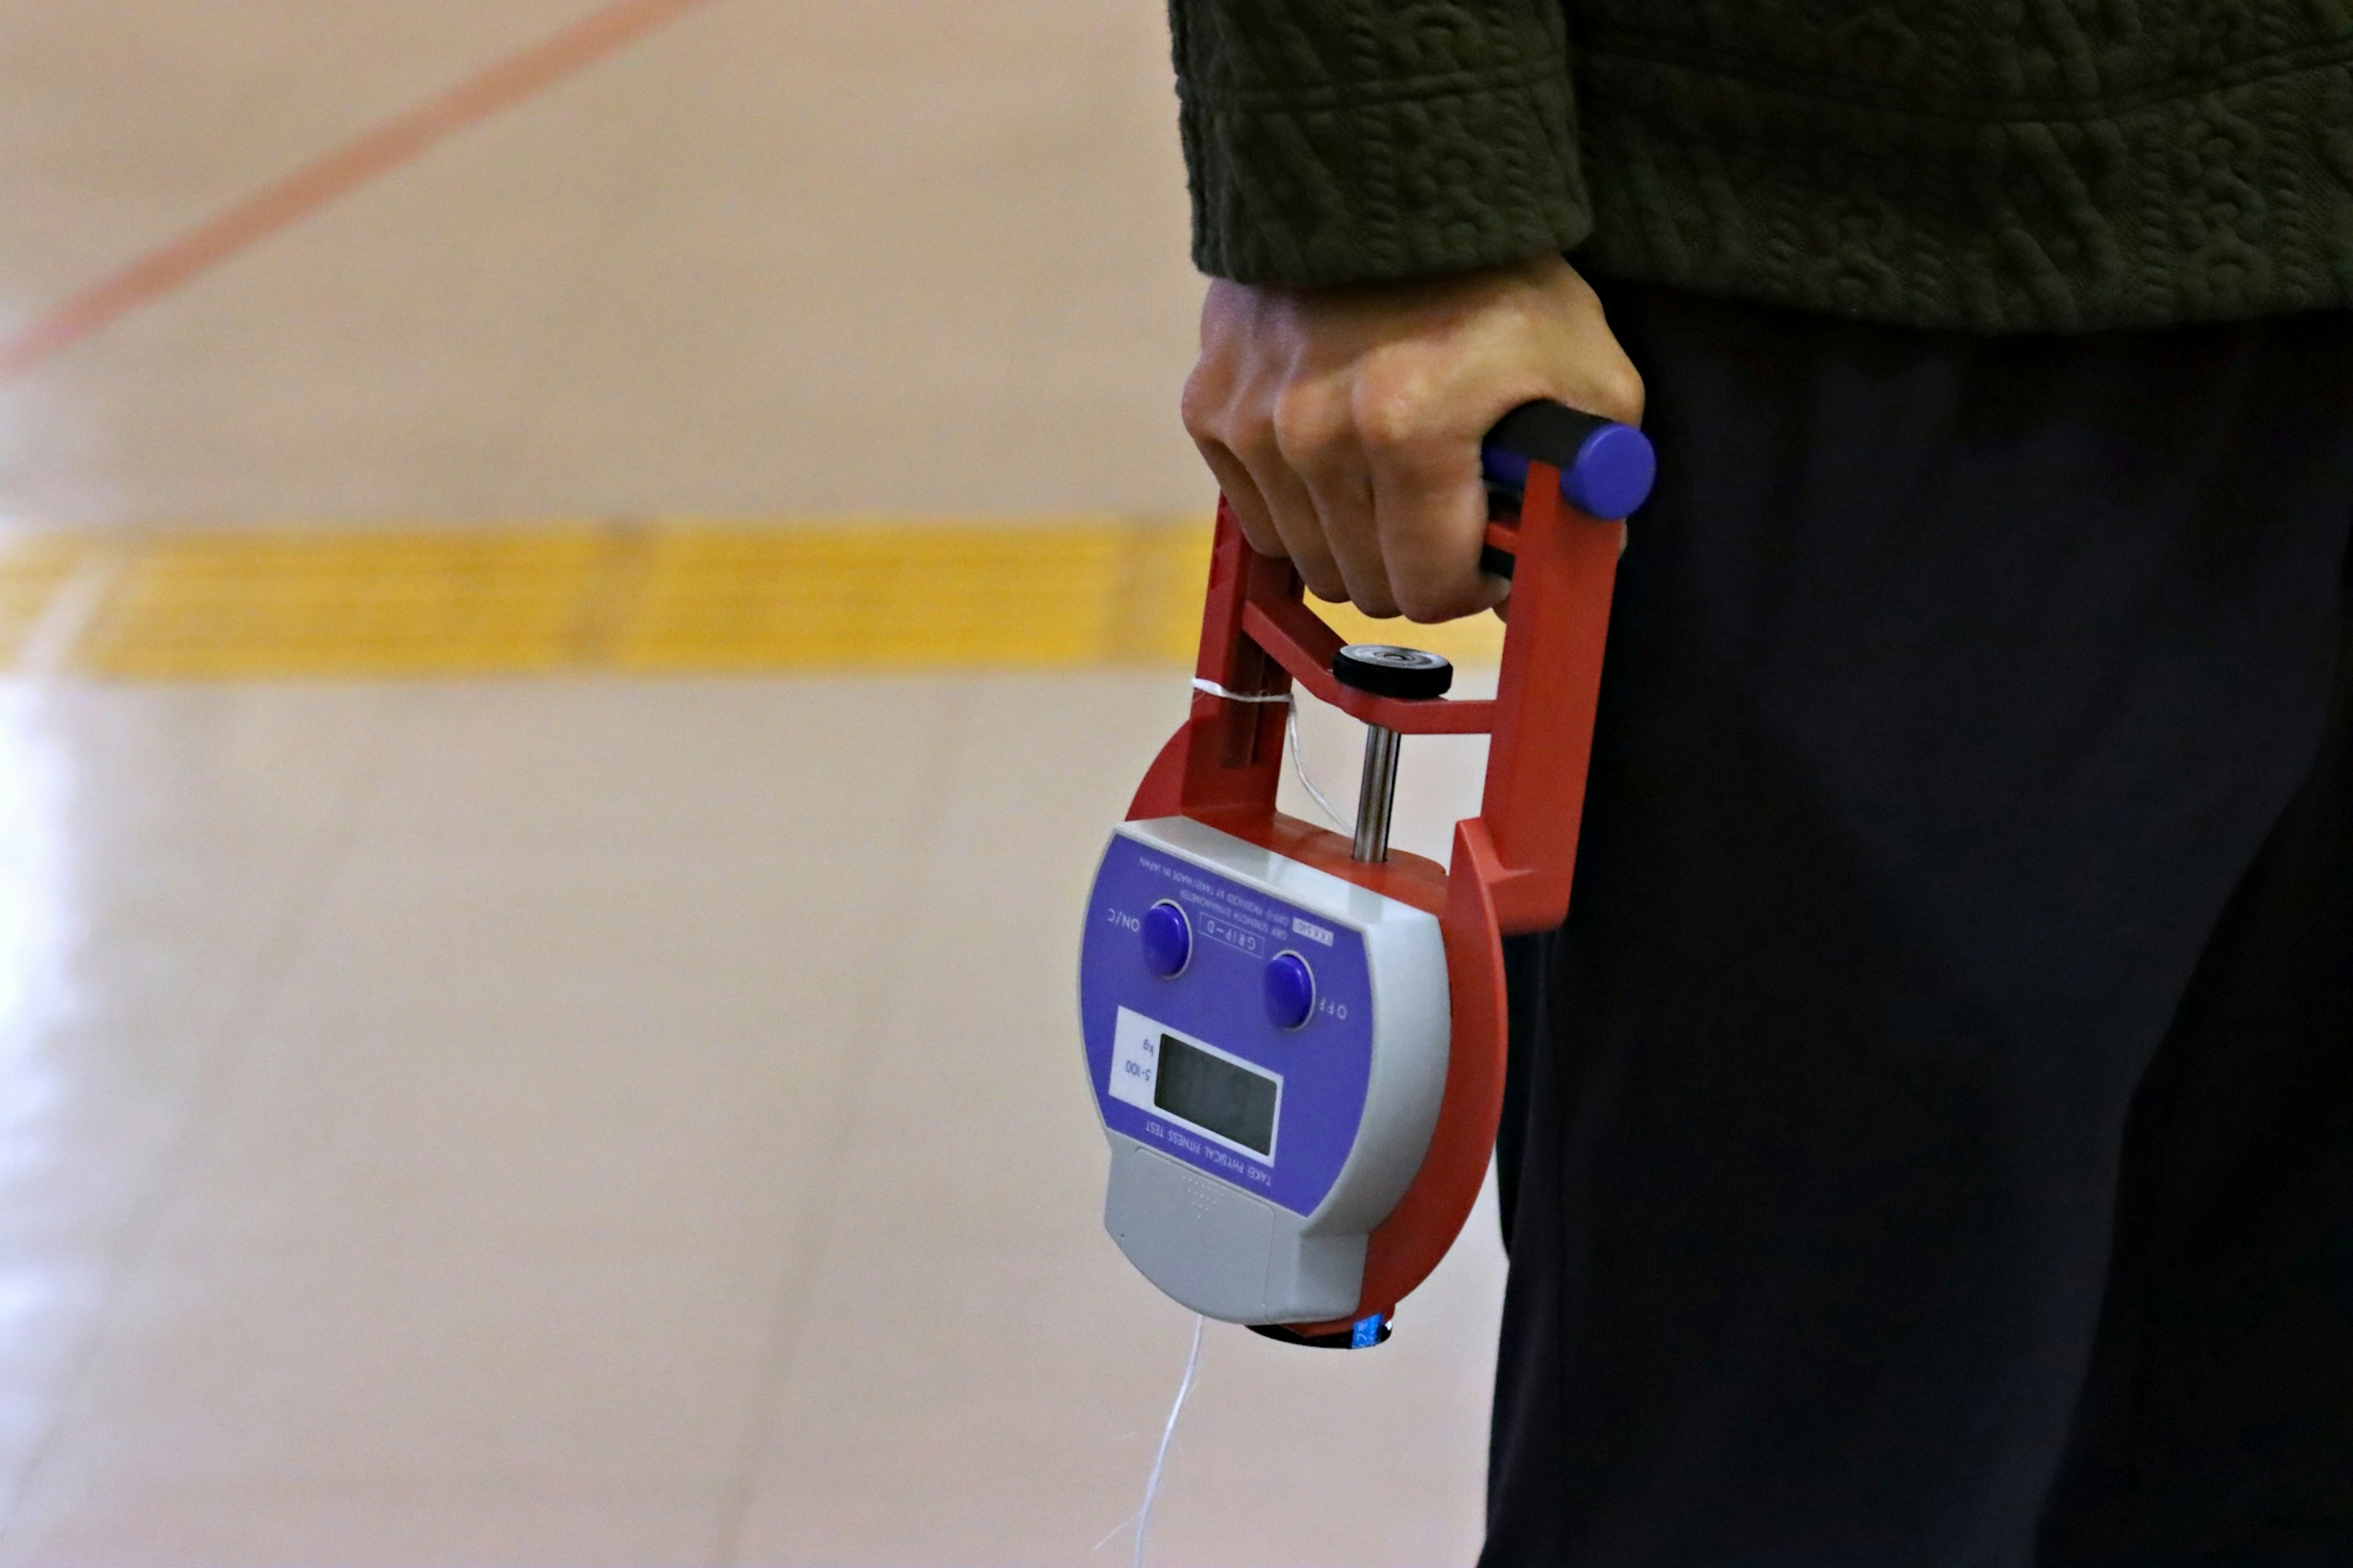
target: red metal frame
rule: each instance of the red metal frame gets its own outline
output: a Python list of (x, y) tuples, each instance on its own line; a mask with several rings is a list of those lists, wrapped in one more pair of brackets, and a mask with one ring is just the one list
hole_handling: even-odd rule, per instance
[(1341, 639), (1303, 603), (1300, 580), (1287, 561), (1256, 555), (1220, 501), (1196, 674), (1229, 692), (1284, 694), (1293, 681), (1356, 718), (1408, 734), (1488, 732), (1492, 737), (1481, 815), (1456, 824), (1451, 869), (1400, 850), (1380, 864), (1354, 861), (1349, 838), (1277, 812), (1274, 805), (1284, 732), (1284, 707), (1196, 693), (1188, 720), (1156, 757), (1130, 805), (1130, 820), (1184, 815), (1439, 916), (1445, 939), (1451, 1005), (1450, 1058), (1440, 1114), (1425, 1160), (1394, 1213), (1372, 1234), (1357, 1310), (1334, 1324), (1290, 1325), (1304, 1334), (1335, 1331), (1373, 1312), (1387, 1314), (1438, 1265), (1467, 1218), (1485, 1173), (1500, 1112), (1507, 1038), (1501, 937), (1556, 927), (1567, 910), (1612, 589), (1624, 525), (1593, 520), (1561, 500), (1557, 469), (1532, 463), (1520, 518), (1491, 526), (1487, 542), (1516, 557), (1498, 690), (1493, 699), (1412, 700), (1377, 697), (1340, 685), (1330, 668)]

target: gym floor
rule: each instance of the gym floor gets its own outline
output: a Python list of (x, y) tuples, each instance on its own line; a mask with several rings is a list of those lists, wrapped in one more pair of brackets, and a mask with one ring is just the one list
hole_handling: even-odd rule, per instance
[[(1085, 879), (1140, 771), (1181, 714), (1208, 487), (1174, 416), (1197, 308), (1163, 20), (1152, 1), (489, 0), (392, 6), (0, 0), (0, 1563), (1120, 1564), (1193, 1322), (1132, 1272), (1099, 1227), (1103, 1149), (1077, 1059), (1071, 974)], [(1159, 1564), (1447, 1564), (1475, 1553), (1501, 1256), (1487, 1209), (1375, 1353), (1303, 1352), (1213, 1324), (1149, 1539)], [(1399, 842), (1437, 852), (1476, 789), (1476, 742), (1409, 746)], [(1354, 791), (1354, 726), (1307, 711), (1307, 761), (1344, 812)], [(1491, 659), (1485, 630), (1406, 638)]]

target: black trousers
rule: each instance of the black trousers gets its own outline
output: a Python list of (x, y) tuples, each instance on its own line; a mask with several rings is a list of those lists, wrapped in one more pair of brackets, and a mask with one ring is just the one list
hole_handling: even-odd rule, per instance
[(1573, 907), (1563, 931), (1514, 945), (1514, 1062), (1500, 1155), (1512, 1266), (1500, 1348), (1485, 1565), (2353, 1564), (2353, 745), (2348, 739), (2347, 536), (2353, 526), (2353, 314), (2083, 336), (1980, 339), (1836, 321), (1634, 286), (1603, 286), (1612, 322), (1645, 376), (1663, 475), (1623, 561)]

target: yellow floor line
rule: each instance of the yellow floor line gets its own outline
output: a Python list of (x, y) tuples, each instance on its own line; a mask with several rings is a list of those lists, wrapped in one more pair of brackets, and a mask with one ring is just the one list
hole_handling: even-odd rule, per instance
[[(680, 521), (396, 529), (328, 527), (104, 533), (113, 565), (58, 668), (97, 678), (142, 680), (489, 675), (596, 671), (657, 673), (1183, 667), (1193, 655), (1208, 536), (1202, 521), (1104, 519)], [(97, 534), (52, 531), (0, 538), (0, 667), (11, 668)], [(1345, 607), (1319, 606), (1349, 640), (1402, 640), (1472, 664), (1494, 662), (1501, 629), (1491, 616), (1436, 628), (1371, 621)]]
[(0, 667), (14, 668), (31, 637), (70, 577), (81, 553), (82, 540), (72, 534), (47, 533), (14, 537), (0, 544)]

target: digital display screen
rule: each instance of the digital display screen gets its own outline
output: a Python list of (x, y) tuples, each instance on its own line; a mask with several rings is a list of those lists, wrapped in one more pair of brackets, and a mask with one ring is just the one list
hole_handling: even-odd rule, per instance
[(1165, 1034), (1161, 1037), (1154, 1087), (1154, 1102), (1158, 1108), (1264, 1155), (1271, 1152), (1279, 1082)]

